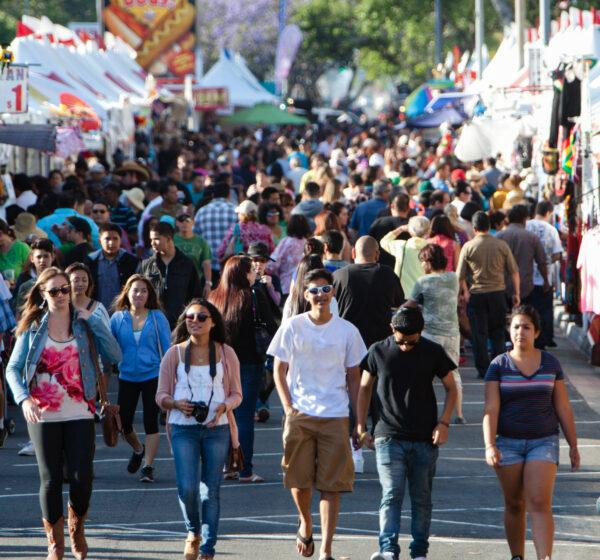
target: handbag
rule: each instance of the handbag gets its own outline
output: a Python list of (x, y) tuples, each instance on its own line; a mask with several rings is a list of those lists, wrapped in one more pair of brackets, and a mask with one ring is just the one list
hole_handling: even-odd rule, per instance
[(227, 467), (227, 472), (241, 472), (244, 468), (244, 457), (241, 445), (235, 448), (230, 444), (228, 460)]
[(96, 371), (97, 381), (97, 386), (99, 395), (100, 409), (99, 413), (102, 429), (104, 442), (109, 447), (115, 447), (118, 442), (119, 435), (122, 431), (122, 425), (119, 412), (121, 406), (109, 403), (104, 382), (103, 374), (100, 368), (98, 356), (93, 336), (89, 329), (89, 326), (84, 322), (86, 329), (92, 360)]
[(253, 287), (252, 292), (252, 299), (253, 315), (255, 336), (256, 350), (260, 356), (265, 356), (272, 339), (272, 335), (268, 331), (267, 326), (261, 318), (259, 313), (255, 289)]

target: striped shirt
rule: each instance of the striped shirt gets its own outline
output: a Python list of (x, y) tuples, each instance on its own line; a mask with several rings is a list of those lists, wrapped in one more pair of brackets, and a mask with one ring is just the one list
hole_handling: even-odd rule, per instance
[(541, 364), (538, 370), (529, 377), (523, 375), (507, 352), (498, 356), (491, 362), (485, 377), (485, 381), (499, 381), (500, 397), (500, 408), (497, 433), (502, 436), (519, 439), (531, 439), (547, 437), (558, 433), (559, 426), (558, 419), (553, 403), (554, 382), (565, 378), (559, 361), (550, 353), (542, 351), (541, 356)]

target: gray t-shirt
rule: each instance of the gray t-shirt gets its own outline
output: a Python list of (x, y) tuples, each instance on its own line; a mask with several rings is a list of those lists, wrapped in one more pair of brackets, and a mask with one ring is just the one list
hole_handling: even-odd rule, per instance
[(457, 308), (459, 287), (458, 278), (455, 272), (431, 273), (416, 279), (410, 299), (416, 301), (422, 305), (425, 324), (425, 331), (434, 335), (449, 336), (458, 336), (459, 330)]

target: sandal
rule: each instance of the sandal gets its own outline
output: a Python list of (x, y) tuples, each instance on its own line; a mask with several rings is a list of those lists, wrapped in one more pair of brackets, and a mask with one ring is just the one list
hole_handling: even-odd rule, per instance
[(315, 547), (314, 540), (312, 534), (308, 537), (302, 536), (300, 532), (301, 521), (299, 518), (298, 523), (298, 530), (296, 536), (296, 540), (300, 542), (305, 548), (303, 553), (299, 553), (304, 557), (312, 557), (315, 551)]
[(248, 477), (239, 477), (239, 482), (244, 483), (261, 483), (265, 481), (264, 478), (261, 477), (255, 473)]
[(225, 481), (226, 480), (238, 480), (239, 476), (239, 473), (237, 472), (225, 472), (223, 477)]

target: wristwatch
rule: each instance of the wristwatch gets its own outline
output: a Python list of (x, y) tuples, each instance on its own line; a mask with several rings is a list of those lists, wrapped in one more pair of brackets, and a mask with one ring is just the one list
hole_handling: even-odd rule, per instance
[(450, 424), (448, 422), (441, 420), (440, 421), (439, 419), (438, 424), (441, 424), (447, 427), (448, 429), (450, 426)]

